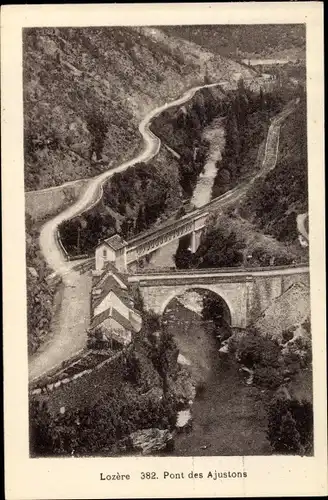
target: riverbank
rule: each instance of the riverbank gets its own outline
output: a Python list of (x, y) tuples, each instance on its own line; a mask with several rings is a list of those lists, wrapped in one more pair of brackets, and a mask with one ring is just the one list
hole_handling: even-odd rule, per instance
[[(206, 141), (208, 145), (208, 150), (205, 163), (201, 173), (199, 174), (197, 182), (191, 198), (190, 205), (198, 208), (202, 207), (211, 200), (212, 187), (217, 173), (217, 168), (216, 164), (221, 160), (225, 144), (224, 118), (218, 117), (209, 125), (205, 128), (202, 134), (202, 140)], [(143, 264), (143, 269), (154, 269), (164, 267), (175, 267), (175, 262), (174, 257), (177, 251), (179, 244), (179, 240), (171, 242), (150, 254)]]
[(176, 434), (174, 442), (174, 450), (171, 454), (175, 456), (211, 456), (270, 455), (271, 451), (269, 443), (266, 439), (267, 419), (265, 408), (266, 398), (266, 392), (261, 390), (254, 386), (247, 386), (236, 362), (231, 360), (226, 361), (219, 356), (219, 344), (210, 329), (206, 328), (199, 315), (183, 306), (178, 301), (172, 301), (164, 317), (168, 320), (173, 313), (175, 322), (168, 321), (167, 329), (173, 334), (180, 352), (191, 364), (188, 368), (198, 387), (197, 395), (192, 406), (192, 413), (193, 423), (191, 432)]

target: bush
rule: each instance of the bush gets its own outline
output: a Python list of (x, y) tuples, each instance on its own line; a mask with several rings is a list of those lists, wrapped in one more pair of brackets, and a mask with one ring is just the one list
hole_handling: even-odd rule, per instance
[[(301, 368), (307, 368), (311, 365), (312, 361), (312, 344), (310, 338), (300, 336), (295, 338), (295, 340), (288, 343), (284, 349), (283, 352), (285, 364), (287, 365), (289, 370), (295, 371), (297, 365), (298, 367), (297, 371)], [(292, 369), (293, 365), (295, 367)]]
[(283, 383), (284, 379), (281, 369), (275, 368), (271, 366), (265, 366), (261, 365), (256, 368), (254, 375), (254, 383), (261, 386), (274, 390), (276, 389)]
[(132, 383), (132, 384), (136, 384), (139, 382), (141, 371), (140, 367), (140, 363), (135, 351), (134, 349), (133, 351), (129, 351), (125, 359), (124, 375), (124, 379)]
[(268, 407), (268, 424), (267, 437), (274, 452), (288, 454), (312, 454), (313, 442), (313, 411), (312, 404), (306, 401), (300, 402), (296, 400), (285, 400), (277, 399)]
[(279, 363), (280, 349), (278, 342), (268, 337), (265, 337), (255, 330), (252, 330), (241, 338), (237, 351), (237, 357), (240, 363), (249, 368), (253, 368), (259, 365), (277, 367)]

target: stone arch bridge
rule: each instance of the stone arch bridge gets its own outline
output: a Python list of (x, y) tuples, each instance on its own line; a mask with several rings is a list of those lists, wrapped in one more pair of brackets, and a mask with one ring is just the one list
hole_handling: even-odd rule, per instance
[(203, 289), (211, 291), (218, 295), (225, 303), (229, 309), (231, 320), (231, 326), (237, 328), (244, 328), (251, 324), (270, 304), (272, 300), (278, 297), (295, 283), (309, 284), (309, 267), (289, 266), (283, 267), (244, 269), (216, 269), (156, 272), (149, 272), (145, 274), (135, 274), (128, 277), (129, 284), (138, 284), (146, 309), (162, 315), (171, 300), (188, 290), (195, 289)]

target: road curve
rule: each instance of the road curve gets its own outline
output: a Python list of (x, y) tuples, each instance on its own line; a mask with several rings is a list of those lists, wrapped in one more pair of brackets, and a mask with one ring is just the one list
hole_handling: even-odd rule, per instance
[(44, 224), (41, 230), (39, 240), (40, 248), (49, 267), (59, 275), (63, 276), (70, 271), (76, 263), (67, 262), (63, 251), (58, 242), (57, 233), (59, 224), (68, 219), (72, 218), (89, 209), (97, 203), (102, 197), (103, 186), (104, 182), (114, 174), (123, 171), (139, 162), (146, 162), (153, 158), (158, 152), (161, 145), (161, 141), (156, 135), (152, 133), (149, 127), (152, 119), (168, 108), (183, 104), (192, 98), (197, 91), (203, 88), (214, 87), (220, 85), (220, 82), (194, 87), (184, 93), (182, 97), (156, 108), (147, 114), (139, 125), (139, 132), (141, 133), (144, 143), (143, 151), (132, 159), (91, 179), (87, 188), (83, 194), (75, 203), (53, 218)]

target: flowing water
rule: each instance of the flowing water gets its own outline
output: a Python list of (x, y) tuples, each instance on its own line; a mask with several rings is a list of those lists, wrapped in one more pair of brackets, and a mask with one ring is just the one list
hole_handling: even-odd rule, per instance
[(168, 331), (172, 331), (182, 357), (190, 362), (189, 368), (198, 384), (199, 390), (191, 410), (193, 420), (192, 431), (179, 433), (175, 439), (175, 448), (172, 454), (177, 456), (226, 455), (266, 455), (271, 453), (265, 434), (267, 425), (262, 393), (257, 388), (246, 385), (243, 377), (234, 362), (225, 360), (219, 355), (219, 347), (218, 342), (213, 333), (202, 320), (199, 311), (199, 300), (195, 299), (195, 291), (180, 299), (172, 301), (165, 313)]
[(198, 208), (200, 208), (211, 200), (211, 196), (212, 188), (217, 171), (216, 164), (217, 161), (221, 161), (222, 153), (225, 143), (225, 132), (222, 124), (223, 118), (215, 119), (212, 124), (204, 129), (203, 138), (209, 141), (210, 145), (207, 159), (202, 172), (199, 177), (191, 200), (191, 204)]
[[(217, 171), (216, 162), (221, 160), (223, 151), (225, 144), (225, 132), (222, 118), (217, 118), (203, 131), (203, 139), (206, 139), (210, 145), (205, 165), (199, 177), (191, 199), (191, 204), (198, 208), (202, 207), (211, 200), (212, 188)], [(178, 239), (155, 251), (150, 256), (150, 261), (144, 265), (145, 269), (151, 269), (163, 267), (175, 267), (174, 256), (177, 250), (179, 243)]]

